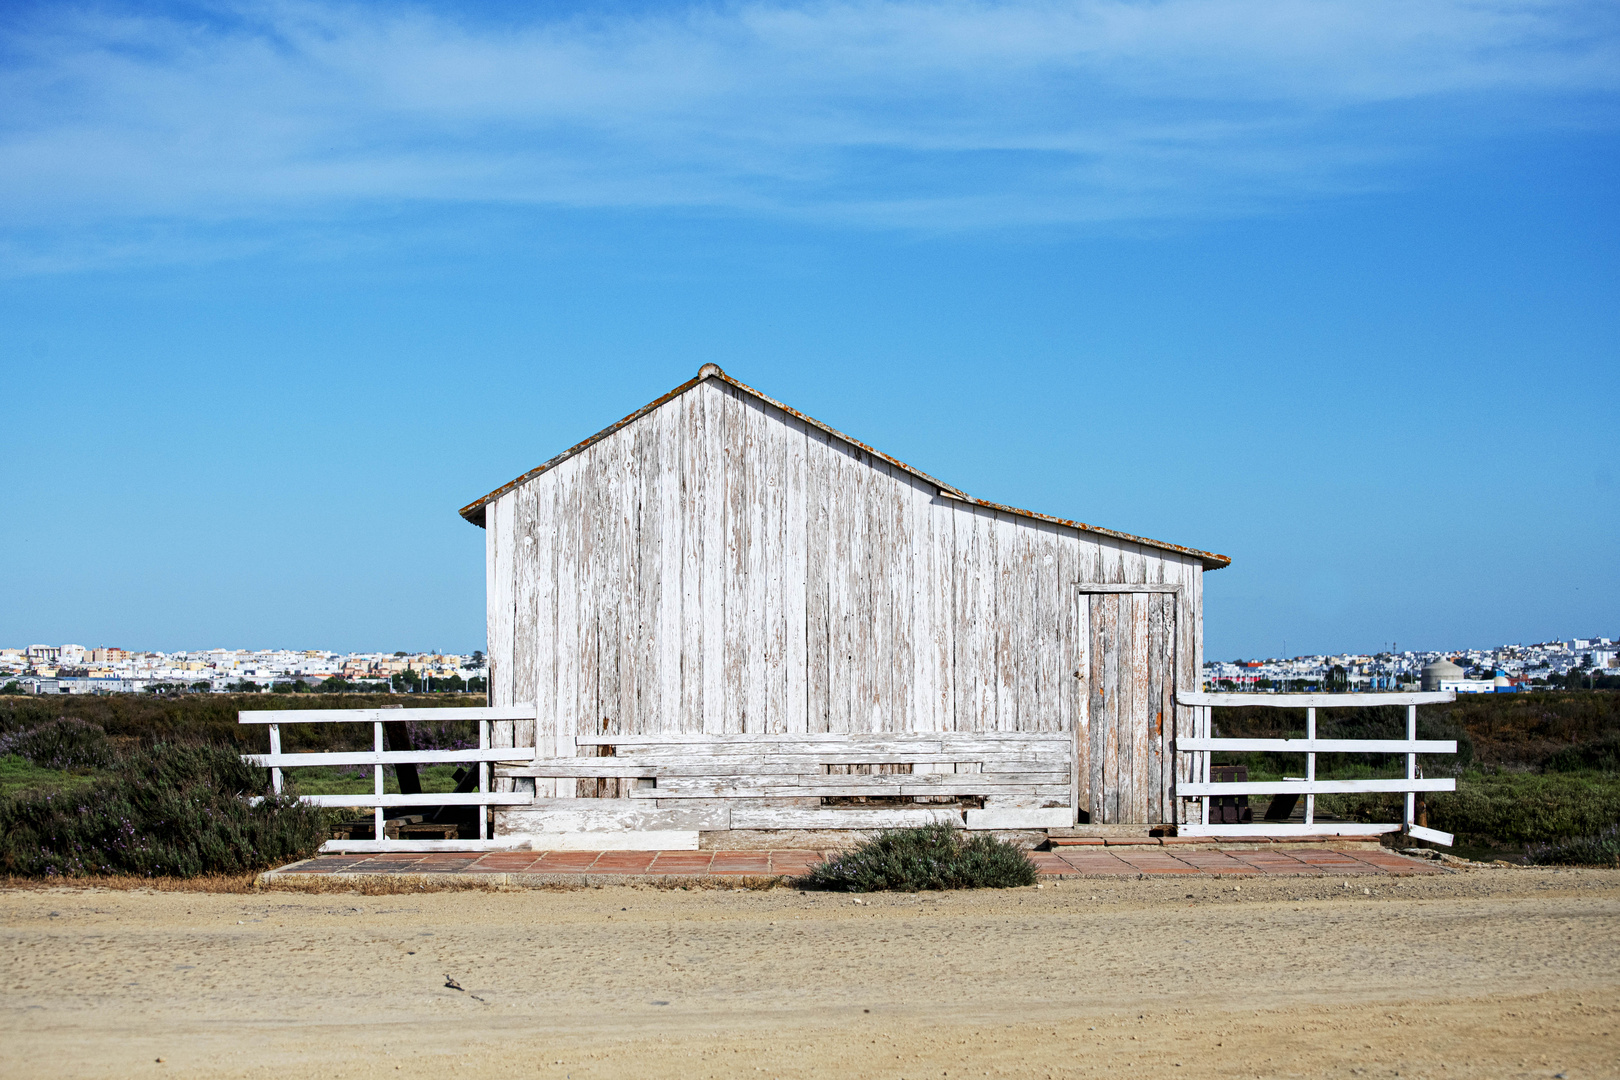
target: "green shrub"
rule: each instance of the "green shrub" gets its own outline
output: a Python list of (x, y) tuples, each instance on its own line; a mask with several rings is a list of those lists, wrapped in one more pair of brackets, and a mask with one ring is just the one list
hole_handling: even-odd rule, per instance
[[(242, 752), (268, 752), (268, 738), (265, 724), (238, 724), (238, 710), (361, 709), (396, 704), (411, 708), (486, 704), (484, 695), (435, 694), (431, 695), (346, 694), (238, 695), (200, 693), (168, 696), (147, 694), (0, 696), (0, 734), (37, 727), (54, 718), (70, 714), (100, 726), (111, 738), (135, 738), (145, 742), (202, 742), (239, 747)], [(290, 752), (371, 748), (372, 724), (300, 723), (290, 714), (282, 733), (283, 748)], [(439, 741), (425, 744), (435, 747), (457, 738), (476, 746), (476, 721), (413, 722), (419, 745), (427, 732), (436, 732)]]
[(0, 867), (12, 874), (41, 877), (110, 874), (189, 877), (212, 873), (244, 873), (313, 855), (327, 834), (327, 813), (285, 797), (250, 805), (245, 796), (266, 793), (268, 771), (244, 764), (233, 748), (201, 745), (160, 744), (126, 758), (113, 776), (81, 791), (27, 792), (0, 800)]
[(100, 726), (72, 717), (61, 717), (48, 720), (35, 727), (11, 732), (0, 737), (0, 756), (14, 754), (44, 768), (62, 770), (87, 769), (105, 769), (113, 763), (113, 750), (105, 732)]
[[(1620, 778), (1569, 774), (1489, 774), (1474, 772), (1459, 778), (1457, 791), (1429, 793), (1425, 798), (1430, 826), (1454, 833), (1464, 842), (1508, 846), (1550, 842), (1597, 834), (1620, 820)], [(1322, 813), (1361, 821), (1400, 822), (1403, 796), (1397, 794), (1319, 795), (1316, 803)]]
[(1591, 742), (1564, 747), (1550, 755), (1543, 766), (1549, 772), (1571, 773), (1589, 771), (1620, 772), (1620, 735), (1609, 735)]
[(971, 888), (1006, 888), (1033, 885), (1038, 877), (1035, 865), (1020, 848), (981, 832), (964, 839), (961, 830), (941, 823), (920, 827), (883, 831), (872, 839), (813, 868), (796, 883), (806, 888), (853, 892), (937, 890)]
[(1535, 865), (1581, 865), (1615, 867), (1620, 866), (1620, 824), (1595, 835), (1570, 839), (1556, 843), (1530, 846), (1526, 852), (1526, 862)]

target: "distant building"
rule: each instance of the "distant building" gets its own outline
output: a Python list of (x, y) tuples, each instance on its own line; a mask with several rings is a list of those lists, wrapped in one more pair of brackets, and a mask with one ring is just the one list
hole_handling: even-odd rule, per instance
[(1421, 691), (1431, 692), (1455, 688), (1451, 686), (1443, 686), (1442, 683), (1465, 681), (1465, 673), (1462, 668), (1446, 659), (1439, 659), (1423, 667), (1421, 673)]

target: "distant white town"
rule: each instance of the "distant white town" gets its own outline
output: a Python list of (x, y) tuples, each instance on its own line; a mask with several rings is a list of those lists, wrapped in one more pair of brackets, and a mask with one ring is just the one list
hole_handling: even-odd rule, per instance
[[(419, 692), (484, 692), (488, 682), (484, 653), (340, 653), (318, 650), (261, 650), (215, 649), (166, 653), (101, 646), (39, 645), (0, 649), (0, 691), (28, 694), (174, 692), (330, 692), (348, 690)], [(1608, 637), (1589, 637), (1478, 650), (1402, 651), (1205, 662), (1204, 683), (1208, 689), (1252, 692), (1314, 690), (1355, 692), (1415, 688), (1475, 693), (1507, 692), (1595, 683), (1596, 678), (1620, 678), (1620, 647)]]
[(481, 651), (467, 655), (428, 653), (340, 653), (318, 650), (257, 650), (217, 649), (173, 652), (139, 651), (110, 646), (36, 645), (19, 648), (0, 648), (0, 690), (35, 694), (165, 692), (328, 692), (348, 690), (426, 692), (485, 691), (488, 667)]
[(1207, 689), (1250, 692), (1310, 690), (1356, 692), (1403, 689), (1450, 690), (1462, 693), (1516, 692), (1540, 688), (1595, 684), (1595, 679), (1620, 677), (1620, 648), (1608, 637), (1590, 637), (1472, 650), (1430, 651), (1391, 651), (1369, 654), (1316, 655), (1279, 658), (1205, 662), (1204, 679)]

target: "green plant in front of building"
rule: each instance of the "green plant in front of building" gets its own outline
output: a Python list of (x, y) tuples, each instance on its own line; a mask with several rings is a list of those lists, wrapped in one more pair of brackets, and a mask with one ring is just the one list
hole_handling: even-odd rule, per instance
[(903, 891), (1020, 887), (1036, 884), (1037, 868), (1021, 848), (982, 832), (965, 837), (961, 829), (940, 824), (887, 831), (816, 866), (797, 882), (803, 888), (850, 892)]

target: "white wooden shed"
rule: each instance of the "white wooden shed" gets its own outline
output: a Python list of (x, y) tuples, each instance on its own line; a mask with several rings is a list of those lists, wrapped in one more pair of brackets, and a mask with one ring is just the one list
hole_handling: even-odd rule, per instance
[(1228, 565), (1225, 556), (978, 500), (742, 384), (711, 364), (667, 394), (461, 510), (485, 531), (491, 706), (534, 705), (535, 720), (496, 723), (495, 745), (515, 747), (496, 782), (535, 801), (496, 813), (496, 836), (624, 831), (670, 847), (723, 830), (856, 828), (942, 819), (978, 828), (1054, 828), (1082, 822), (1156, 824), (1185, 820), (1191, 764), (1178, 765), (1173, 739), (1193, 734), (1195, 708), (1176, 704), (1176, 689), (1198, 690), (1202, 658), (1202, 573)]

